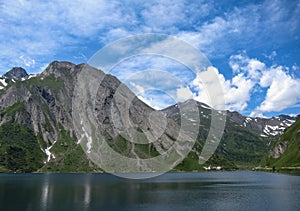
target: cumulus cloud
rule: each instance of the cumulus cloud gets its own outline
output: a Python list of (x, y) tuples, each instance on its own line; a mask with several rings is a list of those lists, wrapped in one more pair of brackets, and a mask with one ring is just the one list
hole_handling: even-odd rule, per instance
[[(238, 73), (239, 75), (235, 76), (232, 80), (234, 83), (234, 79), (241, 74), (243, 75), (241, 82), (240, 90), (236, 88), (237, 94), (239, 90), (246, 94), (244, 100), (249, 101), (251, 98), (251, 96), (255, 90), (253, 88), (257, 85), (259, 90), (266, 90), (266, 94), (262, 103), (253, 110), (250, 115), (253, 116), (263, 116), (264, 113), (281, 111), (292, 106), (296, 104), (300, 101), (300, 78), (295, 78), (287, 71), (291, 68), (280, 66), (273, 66), (269, 67), (264, 63), (255, 58), (249, 58), (244, 51), (242, 54), (234, 55), (230, 57), (230, 61), (229, 63), (234, 73)], [(238, 97), (234, 95), (232, 91), (228, 91), (231, 95), (229, 102), (234, 99), (238, 99)], [(270, 54), (276, 57), (276, 52), (275, 54), (274, 51)], [(241, 106), (242, 110), (248, 106)], [(246, 90), (242, 91), (243, 87)], [(241, 102), (243, 102), (241, 98)]]
[[(231, 110), (242, 111), (246, 108), (250, 99), (251, 90), (253, 89), (254, 84), (252, 80), (246, 78), (243, 74), (239, 74), (232, 78), (232, 80), (226, 80), (223, 74), (221, 74), (217, 68), (213, 67), (208, 67), (207, 71), (201, 72), (197, 75), (196, 79), (192, 81), (192, 86), (198, 93), (194, 95), (194, 99), (198, 101), (203, 102), (215, 108), (214, 104), (220, 104), (214, 102), (222, 97), (223, 97), (225, 101), (225, 107), (222, 109), (227, 109)], [(217, 75), (217, 79), (214, 83), (210, 82), (204, 82), (208, 76), (208, 74), (212, 74), (212, 73)], [(216, 89), (216, 84), (220, 84), (220, 90), (216, 90), (213, 95), (208, 92), (212, 91), (209, 89)]]
[(294, 78), (285, 71), (281, 65), (277, 67), (272, 67), (267, 71), (263, 75), (260, 81), (260, 86), (268, 88), (266, 96), (263, 102), (255, 110), (256, 113), (263, 112), (280, 111), (284, 109), (299, 103), (300, 99), (300, 78)]
[(182, 102), (192, 98), (193, 96), (193, 95), (189, 88), (187, 87), (181, 87), (177, 89), (177, 100), (180, 102)]
[[(213, 101), (223, 94), (225, 101), (225, 109), (240, 111), (247, 109), (252, 100), (253, 95), (257, 92), (266, 93), (262, 102), (251, 112), (250, 116), (264, 116), (265, 113), (272, 112), (277, 112), (296, 105), (300, 102), (300, 78), (295, 78), (288, 72), (289, 68), (281, 66), (274, 66), (268, 67), (266, 64), (255, 58), (249, 58), (245, 52), (242, 54), (234, 55), (230, 57), (230, 62), (229, 62), (233, 75), (232, 79), (225, 79), (224, 75), (215, 67), (210, 67), (205, 71), (198, 74), (196, 78), (192, 81), (191, 86), (195, 91), (194, 95), (194, 99), (205, 103), (213, 107)], [(208, 92), (207, 85), (205, 81), (208, 76), (208, 73), (213, 73), (218, 76), (218, 80), (221, 86), (222, 90), (218, 90), (218, 94), (213, 95)], [(214, 84), (210, 82), (207, 84)]]
[(234, 55), (230, 57), (229, 64), (233, 71), (233, 73), (241, 73), (245, 75), (245, 76), (254, 80), (258, 80), (261, 76), (261, 73), (265, 70), (266, 66), (264, 63), (255, 58), (249, 58), (246, 54), (246, 52), (244, 52), (241, 54)]

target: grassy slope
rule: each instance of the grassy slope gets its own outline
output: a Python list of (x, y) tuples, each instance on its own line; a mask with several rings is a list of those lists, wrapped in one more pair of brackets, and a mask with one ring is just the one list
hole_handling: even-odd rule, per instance
[(285, 152), (277, 159), (273, 158), (269, 158), (268, 162), (267, 160), (267, 164), (268, 166), (281, 167), (300, 167), (300, 118), (298, 118), (296, 122), (293, 125), (286, 129), (285, 133), (275, 142), (274, 147), (277, 146), (280, 142), (288, 140), (288, 146)]
[(268, 140), (263, 138), (258, 134), (246, 128), (240, 126), (234, 123), (229, 120), (227, 120), (225, 129), (223, 137), (219, 146), (217, 154), (222, 157), (234, 163), (238, 166), (242, 168), (247, 168), (255, 166), (260, 162), (264, 155), (269, 151), (267, 146)]

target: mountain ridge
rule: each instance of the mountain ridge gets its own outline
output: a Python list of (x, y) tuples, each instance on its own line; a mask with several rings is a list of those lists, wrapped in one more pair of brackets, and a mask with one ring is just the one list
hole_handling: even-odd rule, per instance
[[(72, 111), (72, 101), (75, 83), (83, 67), (87, 67), (94, 71), (100, 71), (85, 64), (76, 65), (66, 61), (60, 62), (53, 60), (42, 73), (29, 77), (25, 80), (19, 79), (6, 85), (0, 92), (0, 137), (4, 137), (5, 133), (3, 129), (16, 128), (11, 131), (18, 131), (29, 130), (34, 144), (35, 153), (40, 154), (40, 165), (37, 169), (37, 163), (31, 166), (30, 162), (23, 164), (29, 168), (18, 168), (18, 162), (14, 164), (9, 163), (12, 157), (16, 160), (21, 159), (13, 153), (16, 149), (23, 153), (29, 160), (34, 159), (23, 145), (7, 139), (0, 138), (0, 171), (31, 171), (54, 172), (102, 171), (99, 167), (91, 162), (78, 144), (79, 140), (74, 129)], [(115, 94), (114, 90), (122, 83), (112, 75), (105, 75), (102, 91), (97, 93), (99, 97), (96, 115), (101, 125), (100, 130), (108, 135), (110, 146), (117, 152), (129, 157), (142, 158), (160, 155), (172, 145), (174, 137), (178, 135), (177, 131), (179, 126), (176, 104), (155, 113), (153, 109), (141, 101), (125, 86), (123, 94), (134, 99), (130, 117), (134, 123), (135, 130), (148, 139), (155, 138), (157, 134), (147, 132), (150, 128), (155, 126), (148, 121), (150, 114), (157, 114), (151, 122), (159, 122), (163, 112), (167, 117), (168, 130), (162, 137), (159, 142), (155, 142), (146, 147), (138, 145), (127, 144), (128, 140), (132, 138), (126, 130), (126, 126), (121, 124), (117, 129), (112, 120), (119, 122), (119, 116), (124, 112), (118, 111), (120, 115), (106, 116), (110, 108), (108, 105), (115, 105), (115, 100), (110, 97)], [(243, 154), (249, 154), (250, 160), (254, 158), (256, 163), (262, 158), (278, 135), (293, 121), (292, 117), (283, 116), (269, 119), (244, 117), (233, 112), (227, 111), (227, 122), (229, 122), (225, 128), (224, 135), (216, 152), (206, 164), (228, 166), (228, 168), (236, 168), (236, 165), (252, 163)], [(205, 142), (205, 136), (209, 130), (211, 109), (208, 105), (196, 101), (201, 122), (204, 124), (198, 126), (201, 134), (197, 136), (197, 140), (191, 151), (185, 160), (179, 164), (174, 164), (175, 170), (202, 170), (204, 166), (199, 164), (201, 150)], [(243, 137), (246, 133), (247, 138), (241, 149), (237, 148), (236, 143), (244, 143)], [(258, 149), (258, 154), (250, 153), (252, 144), (254, 150)], [(188, 106), (186, 112), (190, 111), (188, 101), (181, 104)], [(195, 136), (186, 131), (188, 136)], [(16, 139), (15, 134), (10, 135)], [(191, 121), (191, 127), (194, 127)]]

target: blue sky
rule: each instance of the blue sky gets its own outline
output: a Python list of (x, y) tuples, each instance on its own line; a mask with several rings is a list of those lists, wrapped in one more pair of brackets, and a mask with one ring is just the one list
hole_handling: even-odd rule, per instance
[[(275, 0), (257, 1), (186, 1), (182, 0), (164, 1), (133, 0), (123, 1), (106, 0), (98, 1), (40, 1), (34, 0), (28, 1), (21, 0), (17, 1), (0, 1), (0, 75), (15, 66), (21, 66), (31, 73), (41, 72), (53, 60), (65, 60), (75, 63), (87, 62), (97, 51), (106, 45), (127, 36), (145, 33), (161, 33), (174, 36), (185, 41), (206, 55), (213, 67), (209, 70), (217, 74), (224, 91), (225, 104), (227, 109), (236, 110), (245, 115), (260, 116), (273, 116), (281, 113), (292, 114), (300, 114), (300, 37), (300, 1), (294, 0), (279, 1)], [(153, 106), (161, 108), (173, 101), (169, 99), (164, 102), (159, 97), (159, 91), (151, 90), (145, 92), (144, 88), (130, 81), (129, 86), (133, 89), (139, 90), (140, 97)], [(203, 93), (201, 75), (195, 75), (186, 88), (190, 90), (194, 99), (209, 103)], [(184, 68), (180, 65), (175, 67), (173, 62), (165, 61), (163, 66), (156, 65), (161, 63), (156, 61), (151, 63), (150, 67), (158, 69), (168, 68), (180, 75)], [(138, 64), (149, 65), (144, 59), (134, 58), (119, 67), (134, 67)], [(117, 74), (121, 79), (126, 80), (125, 75)]]

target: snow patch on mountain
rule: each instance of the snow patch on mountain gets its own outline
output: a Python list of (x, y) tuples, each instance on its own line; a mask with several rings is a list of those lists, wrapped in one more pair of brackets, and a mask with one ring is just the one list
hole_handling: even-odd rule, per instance
[(7, 78), (0, 78), (0, 89), (2, 89), (6, 87), (7, 86), (6, 79)]
[(201, 107), (206, 109), (210, 109), (211, 111), (211, 107), (209, 107), (209, 106), (202, 103), (201, 102)]
[[(284, 120), (278, 125), (265, 125), (264, 130), (263, 128), (264, 135), (270, 136), (274, 136), (281, 135), (287, 127), (291, 126), (295, 121), (296, 120), (286, 119)], [(282, 120), (278, 117), (273, 118), (279, 121), (281, 121)]]
[(44, 162), (47, 163), (49, 162), (51, 158), (54, 159), (56, 158), (54, 154), (50, 152), (51, 149), (56, 142), (56, 140), (52, 145), (43, 150), (42, 150), (47, 156), (47, 161)]

